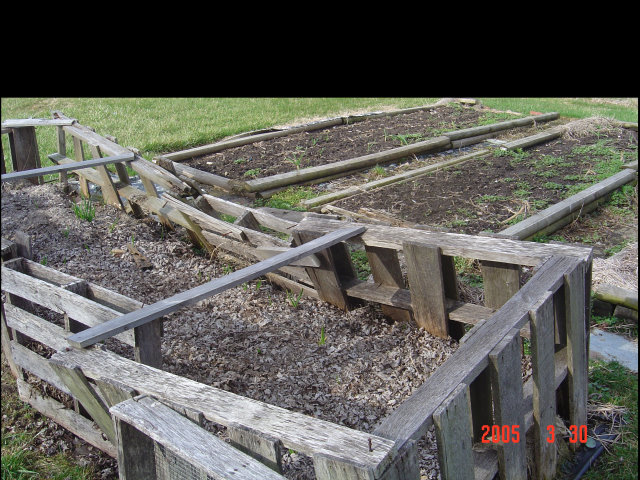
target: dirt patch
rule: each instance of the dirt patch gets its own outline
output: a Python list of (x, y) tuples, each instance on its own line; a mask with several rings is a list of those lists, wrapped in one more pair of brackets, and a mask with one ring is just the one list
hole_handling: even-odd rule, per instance
[[(391, 185), (334, 202), (335, 206), (354, 212), (367, 211), (391, 216), (407, 222), (446, 228), (456, 233), (477, 234), (484, 232), (498, 232), (536, 212), (545, 209), (584, 188), (618, 171), (621, 164), (637, 158), (637, 131), (617, 128), (606, 137), (594, 134), (566, 136), (524, 151), (508, 152), (496, 148), (490, 155), (470, 160), (454, 167), (406, 182)], [(621, 224), (630, 224), (634, 217), (610, 216), (609, 221), (596, 226), (601, 230), (598, 239), (605, 241), (611, 247), (620, 243), (622, 234), (626, 237), (634, 232), (620, 229)], [(577, 243), (580, 234), (567, 237), (571, 243)], [(574, 223), (566, 232), (578, 228)]]
[(470, 107), (459, 104), (452, 104), (412, 113), (371, 118), (346, 125), (341, 125), (314, 131), (298, 133), (228, 149), (218, 153), (203, 155), (182, 162), (192, 167), (232, 179), (245, 180), (260, 178), (304, 168), (328, 164), (388, 150), (419, 141), (439, 136), (444, 132), (476, 126), (481, 122), (493, 122), (519, 118), (513, 114), (499, 114), (480, 107)]

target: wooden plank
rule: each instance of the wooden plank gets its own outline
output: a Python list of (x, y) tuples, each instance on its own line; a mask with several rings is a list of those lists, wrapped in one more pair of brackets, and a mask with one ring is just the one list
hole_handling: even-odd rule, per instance
[[(521, 349), (518, 330), (514, 329), (502, 339), (489, 354), (490, 366), (490, 372), (495, 412), (495, 424), (501, 428), (501, 434), (504, 430), (503, 426), (508, 429), (509, 441), (503, 441), (497, 445), (497, 450), (500, 479), (505, 480), (527, 480), (526, 434), (523, 411), (523, 389), (521, 372), (519, 368), (514, 368), (521, 363)], [(514, 436), (515, 430), (520, 438), (516, 441)]]
[[(101, 189), (105, 203), (113, 205), (122, 210), (125, 209), (121, 199), (115, 187), (110, 173), (105, 164), (96, 168), (102, 179)], [(101, 158), (102, 154), (98, 145), (89, 144), (89, 146), (94, 159)]]
[(486, 307), (498, 309), (520, 289), (521, 266), (516, 264), (510, 264), (498, 262), (485, 261), (481, 261), (481, 269), (483, 278), (484, 294), (484, 302)]
[(103, 451), (114, 458), (117, 456), (117, 448), (110, 441), (103, 439), (100, 430), (96, 429), (92, 421), (78, 414), (72, 410), (66, 408), (63, 404), (48, 397), (44, 397), (21, 378), (16, 379), (19, 397), (25, 402), (44, 415), (50, 418), (73, 434), (83, 439), (95, 447)]
[(446, 132), (442, 134), (446, 136), (452, 141), (498, 131), (535, 124), (541, 122), (551, 121), (559, 118), (559, 114), (556, 112), (551, 112), (545, 114), (532, 116), (485, 125), (452, 131)]
[[(162, 186), (168, 190), (189, 191), (190, 187), (176, 177), (160, 167), (146, 160), (139, 155), (135, 155), (135, 160), (131, 162), (130, 167), (138, 173), (141, 178), (146, 177)], [(127, 148), (123, 147), (112, 141), (92, 131), (85, 126), (77, 124), (69, 126), (63, 126), (66, 132), (88, 143), (98, 145), (103, 152), (108, 155), (117, 155), (131, 152)], [(66, 118), (59, 110), (52, 113), (55, 118)]]
[[(12, 158), (15, 162), (14, 171), (22, 171), (40, 168), (41, 165), (35, 127), (30, 126), (28, 127), (14, 128), (12, 131), (13, 144), (12, 153)], [(44, 179), (40, 176), (36, 178), (30, 178), (29, 181), (34, 184), (42, 184)]]
[(467, 385), (460, 383), (445, 400), (442, 405), (434, 411), (433, 418), (438, 448), (438, 455), (442, 478), (446, 480), (467, 480), (475, 477), (474, 468), (471, 416), (471, 409)]
[(620, 305), (638, 311), (638, 294), (637, 290), (631, 290), (610, 284), (600, 284), (594, 291), (594, 298), (616, 305)]
[[(335, 248), (328, 248), (322, 251), (317, 252), (316, 256), (321, 265), (316, 268), (306, 268), (307, 272), (313, 284), (321, 299), (345, 311), (352, 307), (353, 303), (346, 294), (343, 289), (343, 283), (355, 277), (356, 276), (345, 246), (341, 245)], [(314, 232), (302, 231), (297, 231), (292, 235), (298, 245), (303, 245), (317, 240), (320, 236)], [(340, 266), (344, 263), (349, 270), (346, 275), (341, 275)]]
[(73, 396), (79, 400), (90, 415), (110, 441), (115, 444), (116, 440), (114, 427), (108, 412), (108, 408), (103, 402), (78, 366), (72, 364), (68, 364), (62, 361), (51, 359), (49, 362), (52, 368), (66, 385), (71, 392)]
[(441, 259), (441, 250), (437, 247), (411, 242), (403, 242), (403, 250), (407, 266), (408, 279), (414, 318), (419, 327), (423, 328), (433, 335), (443, 338), (448, 337), (447, 315)]
[[(71, 318), (88, 326), (92, 327), (120, 316), (120, 312), (114, 310), (59, 287), (8, 268), (3, 265), (1, 272), (2, 284), (2, 289), (12, 294), (24, 296), (28, 294), (28, 299), (59, 313), (66, 314)], [(133, 332), (125, 332), (116, 337), (125, 343), (134, 346)]]
[(11, 354), (14, 361), (17, 366), (25, 370), (38, 377), (59, 390), (69, 395), (73, 395), (71, 391), (55, 370), (51, 366), (48, 360), (31, 350), (13, 340), (11, 343)]
[[(399, 288), (405, 289), (404, 281), (398, 257), (397, 251), (390, 249), (386, 249), (375, 247), (365, 247), (366, 253), (373, 278), (376, 285)], [(412, 314), (407, 310), (393, 307), (383, 304), (382, 309), (383, 313), (396, 321), (412, 321)]]
[(228, 427), (227, 430), (231, 444), (241, 451), (254, 458), (271, 469), (279, 473), (282, 473), (281, 440), (261, 434), (246, 426), (239, 425), (234, 427)]
[[(588, 299), (585, 299), (585, 276), (586, 264), (581, 264), (565, 275), (564, 284), (567, 342), (567, 357), (570, 425), (581, 426), (587, 424), (588, 374), (588, 359), (587, 344), (589, 323), (587, 315)], [(571, 446), (576, 449), (580, 444), (576, 442)]]
[(338, 173), (345, 172), (387, 162), (415, 154), (430, 151), (446, 150), (450, 144), (449, 137), (441, 136), (435, 138), (385, 151), (314, 167), (310, 167), (245, 182), (245, 188), (250, 192), (256, 192), (293, 184)]
[[(201, 411), (207, 420), (224, 425), (243, 425), (251, 427), (256, 431), (280, 439), (285, 447), (313, 456), (321, 453), (342, 458), (349, 458), (358, 465), (371, 465), (377, 475), (385, 470), (396, 453), (395, 442), (380, 437), (367, 432), (362, 432), (244, 397), (126, 359), (111, 352), (95, 348), (81, 350), (73, 349), (57, 353), (52, 357), (80, 366), (84, 374), (92, 378), (112, 378), (142, 394), (173, 402), (188, 408)], [(370, 449), (368, 439), (372, 440)]]
[(204, 284), (119, 317), (74, 335), (67, 339), (72, 346), (85, 347), (129, 329), (136, 327), (187, 306), (194, 304), (203, 299), (273, 271), (294, 261), (320, 251), (363, 232), (365, 227), (346, 228), (324, 236), (299, 247), (275, 256), (267, 260), (234, 272), (224, 277), (218, 278)]
[(550, 141), (563, 135), (565, 129), (564, 125), (559, 127), (553, 128), (536, 134), (508, 142), (502, 145), (501, 150), (514, 150), (519, 148), (523, 149), (541, 143)]
[(553, 257), (539, 267), (531, 279), (499, 310), (478, 330), (453, 353), (435, 372), (386, 418), (380, 424), (373, 432), (377, 435), (396, 440), (400, 444), (410, 439), (416, 440), (426, 433), (432, 422), (431, 416), (433, 412), (460, 383), (470, 384), (488, 365), (488, 355), (504, 336), (514, 328), (521, 328), (529, 319), (529, 311), (536, 300), (548, 291), (554, 291), (562, 287), (564, 273), (575, 267), (579, 260), (568, 257)]
[[(133, 153), (116, 156), (107, 157), (77, 162), (73, 165), (65, 164), (39, 168), (36, 169), (10, 173), (2, 175), (2, 181), (15, 179), (36, 177), (41, 175), (72, 171), (81, 168), (97, 167), (115, 163), (129, 161), (133, 159)], [(64, 157), (63, 155), (57, 154), (51, 154), (57, 157)]]
[(555, 347), (553, 292), (549, 293), (541, 298), (536, 306), (530, 311), (531, 327), (531, 355), (533, 386), (534, 449), (534, 463), (535, 477), (542, 480), (551, 479), (555, 476), (557, 459), (556, 444), (548, 442), (549, 433), (548, 426), (555, 428), (556, 401), (554, 353)]
[(200, 210), (174, 198), (166, 193), (163, 192), (162, 199), (168, 201), (171, 206), (188, 215), (200, 223), (204, 227), (224, 236), (228, 236), (237, 240), (243, 241), (247, 240), (247, 237), (243, 230), (229, 223), (206, 214)]
[(72, 125), (76, 120), (71, 118), (65, 119), (56, 119), (34, 118), (29, 118), (27, 119), (8, 119), (2, 122), (2, 128), (14, 128), (42, 126), (55, 126)]
[[(270, 247), (259, 247), (254, 250), (255, 255), (262, 260), (268, 259), (275, 255), (291, 250), (291, 247), (281, 247), (274, 246)], [(310, 255), (291, 263), (290, 265), (294, 266), (311, 267), (320, 267), (321, 264), (320, 261), (316, 255)]]
[[(222, 440), (206, 431), (160, 402), (148, 397), (125, 401), (109, 409), (114, 418), (133, 427), (204, 473), (216, 479), (241, 479), (264, 480), (284, 478), (266, 466), (234, 448)], [(131, 439), (124, 437), (120, 439), (125, 452), (130, 447)], [(126, 478), (134, 478), (128, 474)]]
[(594, 185), (531, 216), (514, 225), (502, 230), (500, 233), (515, 237), (521, 239), (526, 239), (530, 238), (545, 227), (573, 213), (582, 211), (584, 207), (592, 203), (614, 191), (623, 185), (637, 180), (637, 172), (633, 170), (623, 170)]
[[(445, 232), (431, 231), (408, 228), (368, 224), (352, 222), (352, 226), (363, 225), (368, 229), (357, 239), (365, 245), (401, 250), (403, 242), (408, 241), (440, 246), (443, 255), (456, 256), (481, 260), (487, 260), (512, 264), (536, 266), (554, 255), (561, 255), (587, 259), (591, 257), (591, 249), (571, 245), (549, 244), (544, 244), (536, 242), (525, 242), (513, 239), (477, 236)], [(316, 217), (307, 217), (299, 223), (298, 229), (326, 233), (344, 227), (344, 222), (339, 220), (323, 219)]]
[[(83, 163), (85, 160), (82, 141), (79, 137), (73, 136), (74, 155), (74, 159), (76, 163)], [(81, 190), (82, 195), (86, 198), (90, 198), (90, 192), (89, 185), (87, 180), (86, 175), (79, 175), (79, 182)], [(96, 176), (99, 177), (99, 176), (96, 171)], [(89, 170), (93, 173), (93, 169)], [(51, 159), (51, 156), (48, 157)], [(90, 169), (84, 170), (86, 171)]]
[(66, 337), (71, 334), (65, 331), (64, 328), (58, 326), (11, 304), (5, 303), (4, 310), (6, 318), (6, 323), (8, 327), (17, 330), (28, 337), (56, 350), (62, 350), (68, 347)]

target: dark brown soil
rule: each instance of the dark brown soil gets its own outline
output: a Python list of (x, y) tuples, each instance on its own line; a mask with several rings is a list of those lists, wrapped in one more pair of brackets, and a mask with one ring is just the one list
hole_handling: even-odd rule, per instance
[[(476, 126), (482, 121), (491, 120), (491, 123), (507, 119), (504, 114), (498, 117), (483, 109), (455, 105), (439, 107), (414, 113), (391, 116), (374, 117), (346, 125), (341, 125), (314, 131), (298, 133), (228, 149), (217, 153), (205, 155), (182, 162), (192, 167), (232, 179), (245, 180), (265, 177), (294, 170), (337, 162), (387, 150), (411, 143), (439, 136), (444, 132)], [(511, 118), (517, 118), (514, 114)]]
[[(637, 131), (621, 129), (605, 138), (593, 135), (577, 138), (562, 138), (528, 149), (523, 153), (513, 152), (507, 153), (497, 149), (491, 155), (471, 160), (452, 168), (404, 183), (391, 185), (333, 203), (338, 207), (354, 212), (364, 209), (373, 210), (409, 222), (446, 228), (453, 232), (475, 234), (485, 231), (497, 232), (535, 212), (551, 206), (589, 184), (600, 180), (618, 171), (623, 159), (637, 158)], [(616, 231), (600, 233), (602, 238), (611, 233), (612, 241)]]

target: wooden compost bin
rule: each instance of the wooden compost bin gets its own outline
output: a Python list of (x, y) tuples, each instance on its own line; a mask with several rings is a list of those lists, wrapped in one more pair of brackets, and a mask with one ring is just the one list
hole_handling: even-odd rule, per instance
[[(417, 441), (433, 424), (436, 432), (442, 478), (527, 478), (527, 455), (532, 459), (533, 478), (551, 478), (555, 473), (557, 454), (555, 444), (545, 441), (558, 413), (568, 425), (586, 426), (589, 301), (592, 256), (591, 249), (385, 226), (348, 223), (323, 215), (255, 209), (203, 194), (191, 205), (180, 196), (194, 191), (183, 180), (134, 154), (129, 165), (141, 175), (146, 191), (135, 189), (121, 171), (117, 179), (103, 166), (74, 165), (84, 160), (82, 142), (90, 146), (94, 157), (127, 155), (131, 152), (75, 122), (58, 128), (73, 137), (76, 160), (67, 158), (63, 146), (51, 158), (61, 165), (72, 165), (82, 182), (92, 182), (111, 192), (113, 204), (136, 215), (155, 213), (160, 221), (182, 225), (201, 245), (241, 255), (253, 265), (148, 306), (80, 279), (19, 257), (2, 264), (2, 286), (8, 300), (2, 307), (2, 344), (23, 400), (118, 460), (123, 478), (138, 478), (141, 469), (155, 465), (157, 472), (174, 464), (194, 472), (225, 475), (225, 467), (235, 466), (248, 478), (268, 478), (261, 467), (230, 448), (208, 457), (195, 449), (189, 438), (202, 438), (203, 445), (214, 445), (197, 424), (183, 423), (172, 411), (195, 420), (205, 419), (227, 426), (234, 446), (276, 470), (280, 445), (310, 455), (318, 479), (419, 479)], [(388, 316), (410, 317), (433, 335), (459, 338), (460, 347), (441, 367), (370, 434), (252, 400), (162, 371), (159, 345), (163, 316), (260, 275), (348, 310), (362, 300), (382, 304)], [(453, 262), (455, 255), (481, 261), (485, 287), (485, 306), (458, 301)], [(356, 279), (345, 241), (363, 246), (374, 274), (371, 283)], [(508, 426), (520, 441), (482, 445), (483, 433), (494, 426)], [(26, 380), (25, 371), (36, 376), (72, 399), (67, 405), (34, 389)], [(520, 336), (530, 337), (533, 377), (522, 382)], [(94, 343), (117, 340), (134, 347), (135, 360), (129, 360)], [(26, 347), (26, 337), (51, 349), (49, 359)], [(535, 275), (520, 289), (521, 265), (535, 266)], [(187, 436), (161, 428), (167, 422), (180, 422)], [(398, 255), (404, 256), (408, 271), (408, 286), (402, 280)], [(47, 320), (49, 314), (64, 316), (64, 329)], [(216, 218), (221, 212), (239, 217), (234, 225)], [(266, 234), (261, 226), (289, 235), (286, 240)], [(166, 192), (159, 198), (154, 183), (162, 185)], [(527, 452), (526, 435), (531, 436), (532, 448)], [(130, 459), (139, 457), (141, 467)]]

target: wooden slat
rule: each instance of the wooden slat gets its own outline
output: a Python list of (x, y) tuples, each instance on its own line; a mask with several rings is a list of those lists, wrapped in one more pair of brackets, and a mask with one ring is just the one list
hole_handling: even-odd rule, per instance
[[(495, 412), (495, 424), (501, 427), (506, 426), (509, 430), (509, 441), (498, 444), (497, 449), (500, 478), (504, 480), (527, 480), (526, 434), (523, 411), (523, 388), (520, 368), (514, 368), (521, 363), (521, 349), (518, 330), (514, 328), (489, 354), (490, 364), (490, 372)], [(518, 430), (519, 440), (515, 442), (514, 428)]]
[[(81, 350), (72, 348), (68, 351), (58, 352), (53, 357), (81, 367), (84, 374), (92, 378), (111, 378), (139, 392), (163, 400), (167, 400), (192, 409), (201, 411), (208, 420), (225, 425), (246, 425), (258, 432), (280, 439), (285, 447), (310, 455), (324, 453), (331, 456), (350, 459), (357, 464), (370, 466), (378, 476), (389, 465), (396, 451), (394, 442), (369, 433), (362, 432), (244, 397), (185, 378), (128, 360), (113, 353), (95, 348)], [(369, 437), (372, 442), (369, 449)]]
[(55, 126), (72, 125), (76, 120), (71, 118), (63, 119), (30, 118), (26, 119), (8, 119), (2, 122), (2, 128), (16, 128), (32, 126)]
[(129, 329), (139, 326), (184, 307), (194, 304), (203, 299), (271, 272), (294, 261), (327, 248), (364, 231), (364, 227), (357, 227), (340, 230), (278, 255), (259, 263), (234, 272), (230, 274), (142, 308), (142, 309), (129, 313), (97, 326), (76, 334), (68, 338), (69, 344), (80, 347), (85, 347)]
[[(579, 427), (586, 424), (587, 420), (588, 374), (587, 338), (589, 324), (585, 306), (585, 264), (581, 264), (565, 275), (564, 284), (567, 341), (567, 356), (570, 424)], [(580, 444), (576, 442), (573, 446), (577, 448)]]
[(375, 430), (374, 434), (397, 440), (400, 444), (409, 439), (417, 440), (425, 433), (432, 423), (431, 414), (460, 383), (468, 384), (488, 366), (488, 354), (511, 329), (522, 327), (529, 318), (529, 311), (536, 300), (550, 290), (555, 291), (562, 285), (564, 273), (574, 267), (580, 260), (567, 257), (553, 257), (542, 265), (534, 275), (517, 294), (512, 297), (505, 305), (483, 324), (481, 328), (458, 348), (413, 394), (395, 409)]
[[(111, 413), (115, 418), (132, 426), (204, 473), (216, 479), (246, 479), (257, 480), (282, 479), (282, 476), (208, 432), (156, 400), (148, 397), (144, 397), (124, 402), (111, 408)], [(123, 449), (128, 449), (130, 439), (122, 437)]]
[(261, 434), (246, 426), (227, 427), (228, 436), (231, 442), (236, 448), (259, 461), (261, 463), (267, 466), (278, 473), (282, 473), (282, 464), (281, 451), (282, 445), (281, 440)]
[(498, 309), (520, 289), (520, 283), (521, 269), (520, 265), (486, 261), (481, 261), (481, 268), (483, 279), (485, 306), (491, 308)]
[(66, 337), (70, 334), (62, 328), (56, 325), (11, 304), (5, 303), (4, 308), (6, 319), (6, 323), (8, 327), (17, 330), (28, 337), (56, 350), (61, 350), (68, 347)]
[(407, 265), (408, 279), (411, 295), (411, 300), (414, 318), (417, 324), (433, 335), (444, 338), (448, 336), (447, 316), (440, 248), (412, 242), (403, 242), (403, 249)]
[[(19, 295), (59, 313), (66, 314), (71, 318), (88, 326), (93, 327), (120, 316), (120, 312), (114, 310), (69, 291), (44, 281), (7, 268), (3, 264), (2, 271), (2, 289), (10, 293)], [(133, 332), (125, 332), (115, 337), (128, 344), (134, 346)]]
[[(398, 257), (397, 251), (390, 249), (384, 249), (376, 247), (365, 247), (366, 253), (373, 278), (376, 285), (399, 288), (405, 288), (403, 276)], [(412, 317), (409, 311), (382, 304), (382, 310), (384, 314), (397, 321), (411, 321)]]
[[(536, 242), (526, 242), (504, 238), (486, 237), (452, 233), (422, 230), (408, 228), (354, 223), (349, 224), (354, 226), (359, 225), (366, 226), (367, 230), (357, 239), (365, 245), (402, 250), (402, 242), (409, 241), (433, 245), (437, 245), (442, 251), (443, 255), (493, 261), (521, 265), (537, 265), (554, 255), (562, 255), (587, 259), (591, 257), (591, 249), (567, 245), (551, 244), (544, 244)], [(299, 223), (298, 229), (313, 231), (320, 233), (328, 233), (344, 226), (344, 222), (339, 220), (323, 219), (316, 217), (307, 217)]]
[(472, 438), (471, 411), (467, 385), (462, 383), (456, 387), (439, 408), (434, 411), (433, 418), (438, 446), (438, 453), (441, 475), (444, 480), (466, 480), (474, 478), (474, 460), (472, 446)]
[[(57, 165), (29, 170), (4, 174), (1, 177), (2, 181), (15, 179), (35, 177), (43, 175), (69, 171), (84, 168), (102, 166), (110, 164), (129, 161), (133, 160), (134, 155), (131, 153), (121, 155), (96, 159), (79, 162), (74, 162), (74, 165), (70, 165), (66, 164), (62, 165)], [(53, 154), (58, 158), (64, 156), (57, 154)]]
[(92, 421), (76, 413), (72, 410), (66, 408), (63, 404), (48, 397), (44, 397), (21, 378), (16, 379), (19, 397), (41, 413), (50, 418), (63, 427), (72, 433), (115, 458), (117, 455), (117, 448), (110, 442), (102, 438), (102, 434), (100, 430), (96, 429)]
[(555, 428), (556, 405), (555, 392), (554, 337), (555, 337), (554, 322), (553, 293), (549, 291), (530, 312), (531, 324), (531, 355), (533, 386), (534, 449), (534, 465), (536, 473), (536, 478), (543, 480), (555, 477), (557, 455), (555, 442), (550, 443), (546, 440), (549, 436), (549, 426)]
[(49, 362), (51, 367), (66, 385), (74, 397), (79, 400), (87, 411), (112, 443), (116, 444), (115, 430), (106, 405), (103, 402), (85, 376), (80, 368), (72, 364), (68, 364), (59, 360), (51, 359)]

